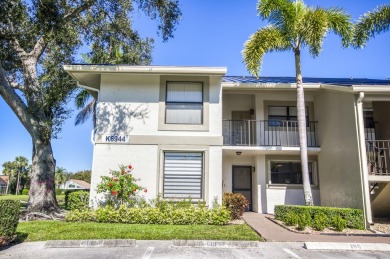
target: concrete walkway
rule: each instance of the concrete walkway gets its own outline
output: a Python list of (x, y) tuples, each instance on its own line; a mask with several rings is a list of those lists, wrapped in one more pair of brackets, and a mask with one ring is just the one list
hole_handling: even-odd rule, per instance
[(245, 212), (243, 218), (249, 226), (250, 226), (258, 233), (267, 241), (282, 242), (304, 242), (308, 241), (317, 242), (337, 242), (360, 243), (390, 243), (390, 237), (370, 236), (337, 236), (331, 235), (309, 234), (305, 234), (295, 233), (288, 230), (276, 224), (270, 220), (266, 218), (267, 214), (262, 214), (251, 212)]

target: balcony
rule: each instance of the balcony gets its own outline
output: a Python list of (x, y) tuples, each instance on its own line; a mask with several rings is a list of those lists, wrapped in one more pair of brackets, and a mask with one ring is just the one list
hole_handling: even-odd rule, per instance
[[(253, 120), (223, 120), (223, 133), (224, 145), (231, 146), (272, 146), (295, 147), (299, 147), (298, 121), (269, 120), (263, 120), (259, 121)], [(308, 147), (319, 147), (319, 144), (317, 140), (317, 126), (318, 122), (314, 121), (307, 121), (307, 143)]]
[(366, 140), (366, 148), (368, 167), (368, 174), (374, 176), (390, 176), (390, 172), (388, 166), (390, 159), (390, 140)]

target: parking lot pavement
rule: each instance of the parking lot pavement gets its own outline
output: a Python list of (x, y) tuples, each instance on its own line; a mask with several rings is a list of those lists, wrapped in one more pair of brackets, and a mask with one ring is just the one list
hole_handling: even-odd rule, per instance
[(112, 259), (117, 258), (142, 258), (146, 259), (153, 258), (192, 258), (196, 259), (205, 258), (271, 258), (317, 258), (315, 259), (325, 258), (390, 258), (390, 252), (372, 251), (354, 251), (332, 250), (308, 250), (304, 248), (304, 243), (300, 242), (260, 242), (257, 247), (253, 248), (196, 247), (182, 246), (174, 246), (174, 241), (136, 241), (135, 247), (114, 247), (68, 248), (45, 248), (45, 242), (27, 242), (6, 248), (0, 251), (0, 258), (54, 258), (58, 259), (81, 258), (89, 258), (93, 259), (104, 258)]

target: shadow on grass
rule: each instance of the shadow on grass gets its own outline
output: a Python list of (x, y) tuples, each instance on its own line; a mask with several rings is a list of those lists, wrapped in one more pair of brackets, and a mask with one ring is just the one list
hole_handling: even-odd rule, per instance
[(7, 249), (15, 245), (22, 243), (27, 239), (28, 235), (28, 233), (18, 232), (16, 234), (17, 236), (15, 240), (11, 243), (7, 245), (4, 246), (0, 246), (0, 251), (6, 250)]

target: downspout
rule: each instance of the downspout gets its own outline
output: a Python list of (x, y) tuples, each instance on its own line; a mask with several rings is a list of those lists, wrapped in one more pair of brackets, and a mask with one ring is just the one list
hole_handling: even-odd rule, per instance
[(366, 147), (364, 127), (363, 101), (364, 97), (364, 92), (359, 92), (359, 94), (356, 102), (357, 114), (357, 122), (359, 138), (359, 146), (361, 173), (362, 188), (363, 196), (363, 210), (365, 218), (365, 224), (366, 230), (372, 223), (372, 216), (371, 205), (369, 185), (368, 176), (368, 167), (367, 160)]
[[(97, 102), (99, 101), (100, 95), (100, 90), (95, 88), (90, 87), (85, 85), (83, 85), (78, 82), (77, 82), (80, 87), (81, 85), (81, 87), (91, 91), (97, 92)], [(91, 132), (91, 134), (90, 139), (93, 145), (95, 145), (95, 141), (94, 140), (96, 131), (95, 127)]]

